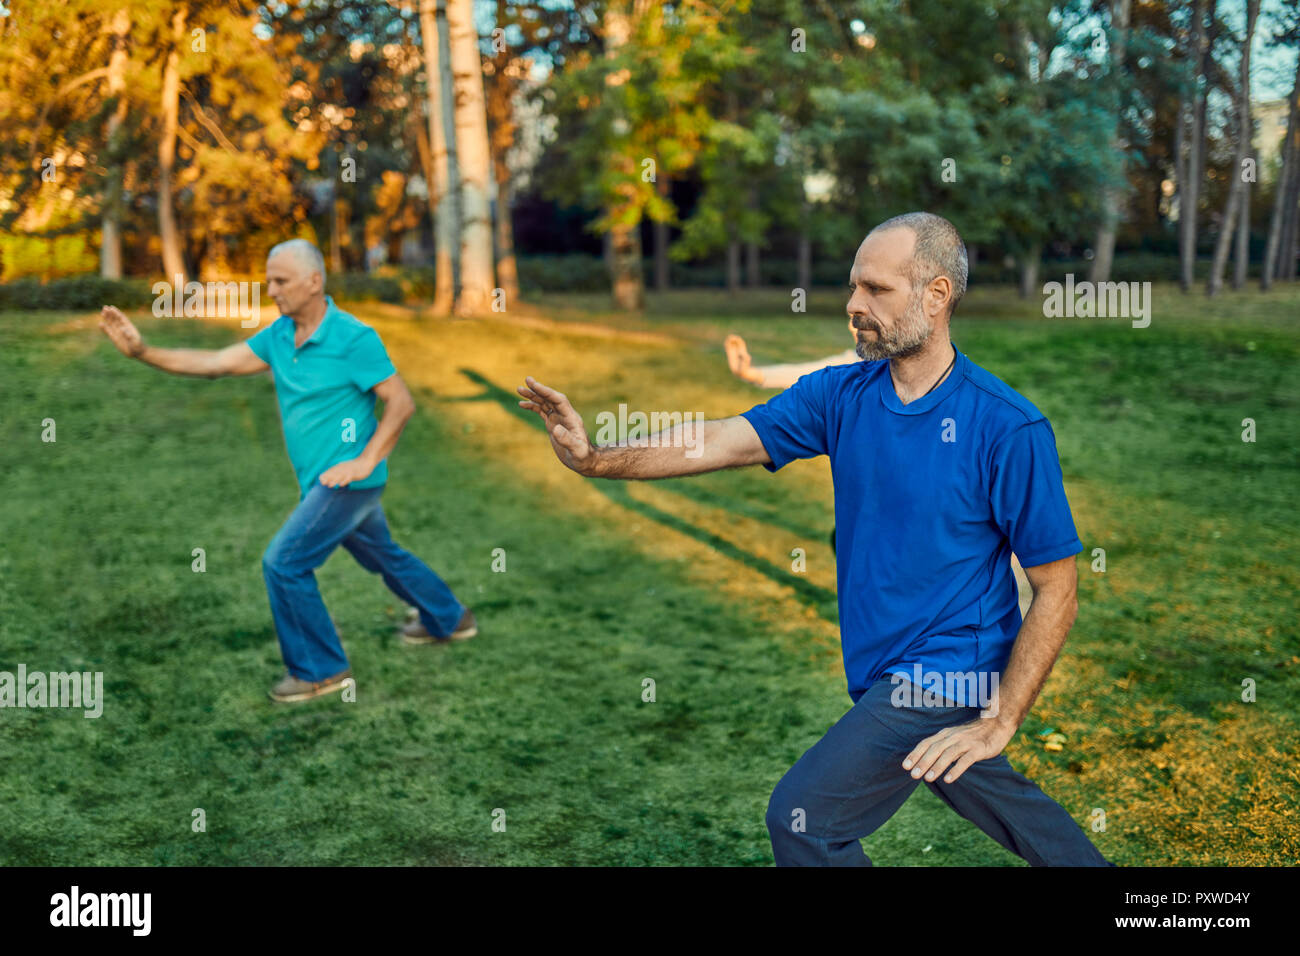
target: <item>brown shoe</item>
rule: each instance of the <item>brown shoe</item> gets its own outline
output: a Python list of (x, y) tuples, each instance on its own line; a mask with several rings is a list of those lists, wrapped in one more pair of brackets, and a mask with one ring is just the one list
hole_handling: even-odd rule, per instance
[(341, 673), (317, 682), (304, 681), (288, 674), (273, 686), (269, 694), (272, 700), (279, 702), (300, 702), (341, 689), (347, 680), (351, 678), (353, 672), (349, 669)]
[(418, 612), (413, 609), (407, 615), (412, 618), (401, 630), (402, 642), (409, 645), (423, 645), (466, 640), (476, 636), (478, 632), (476, 620), (472, 611), (467, 608), (456, 628), (450, 635), (439, 637), (429, 634), (418, 618)]

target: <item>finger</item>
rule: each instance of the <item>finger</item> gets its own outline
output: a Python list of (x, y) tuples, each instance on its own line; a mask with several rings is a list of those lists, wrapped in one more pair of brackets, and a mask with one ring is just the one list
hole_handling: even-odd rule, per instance
[(959, 757), (970, 749), (971, 743), (963, 739), (953, 739), (938, 755), (924, 776), (928, 782), (932, 782), (940, 777), (947, 768)]
[(529, 376), (526, 376), (526, 381), (533, 390), (543, 399), (558, 407), (562, 407), (568, 405), (568, 400), (562, 393), (539, 382)]
[(585, 458), (588, 450), (586, 440), (571, 431), (561, 424), (557, 424), (552, 431), (555, 440), (576, 458)]
[(920, 754), (912, 762), (911, 774), (913, 778), (919, 779), (931, 766), (947, 745), (950, 734), (945, 730), (929, 738), (929, 743)]
[(968, 768), (978, 760), (974, 750), (973, 749), (963, 753), (944, 778), (943, 783), (951, 783), (956, 781), (965, 771)]
[(525, 387), (521, 387), (517, 389), (518, 394), (522, 395), (539, 410), (544, 411), (550, 409), (550, 404), (534, 391)]
[(944, 732), (940, 731), (939, 733), (928, 736), (920, 741), (904, 759), (902, 763), (903, 768), (907, 770), (911, 770), (915, 764), (919, 761), (930, 745), (944, 736)]

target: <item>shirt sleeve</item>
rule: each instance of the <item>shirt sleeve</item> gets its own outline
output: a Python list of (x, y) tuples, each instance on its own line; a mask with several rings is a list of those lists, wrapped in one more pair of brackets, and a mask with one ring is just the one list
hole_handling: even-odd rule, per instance
[(368, 327), (355, 343), (349, 356), (352, 382), (362, 391), (369, 391), (396, 373), (395, 369), (377, 332)]
[(246, 340), (246, 343), (259, 359), (269, 365), (271, 364), (271, 334), (274, 323), (268, 325)]
[(792, 386), (765, 402), (741, 414), (754, 427), (771, 461), (763, 465), (768, 471), (775, 472), (792, 460), (812, 458), (828, 453), (827, 428), (826, 369), (799, 378)]
[(1046, 418), (1020, 426), (1000, 441), (992, 456), (990, 498), (994, 521), (1006, 536), (1022, 567), (1031, 567), (1078, 554), (1083, 550), (1066, 497), (1053, 430)]

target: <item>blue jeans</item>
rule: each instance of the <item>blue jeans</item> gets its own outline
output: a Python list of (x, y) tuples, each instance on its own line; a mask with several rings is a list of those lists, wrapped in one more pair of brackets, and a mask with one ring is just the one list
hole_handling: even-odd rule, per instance
[[(890, 697), (897, 687), (886, 677), (874, 683), (855, 704), (780, 780), (770, 799), (766, 820), (777, 865), (871, 866), (858, 840), (874, 832), (898, 810), (919, 783), (901, 764), (918, 742), (944, 728), (979, 718), (979, 707), (894, 707)], [(1111, 866), (1066, 811), (1028, 779), (1012, 769), (1005, 755), (973, 763), (950, 785), (941, 778), (926, 784), (951, 808), (1033, 866)]]
[(319, 681), (347, 670), (349, 665), (337, 632), (321, 598), (314, 572), (340, 544), (368, 571), (382, 574), (385, 584), (395, 595), (418, 610), (421, 622), (431, 635), (450, 635), (466, 610), (445, 583), (421, 560), (394, 543), (379, 502), (384, 486), (364, 489), (330, 488), (317, 483), (309, 490), (267, 547), (261, 563), (283, 659), (290, 674), (305, 681)]

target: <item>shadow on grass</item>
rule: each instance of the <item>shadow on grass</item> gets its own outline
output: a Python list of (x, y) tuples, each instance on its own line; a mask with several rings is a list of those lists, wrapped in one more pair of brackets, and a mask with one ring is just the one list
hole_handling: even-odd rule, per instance
[[(838, 626), (837, 604), (835, 592), (816, 585), (783, 568), (747, 551), (706, 529), (692, 524), (668, 512), (632, 497), (626, 482), (586, 478), (596, 490), (615, 503), (661, 525), (686, 535), (780, 584), (791, 588), (801, 601), (830, 623)], [(483, 389), (475, 395), (440, 398), (445, 403), (492, 401), (530, 427), (545, 434), (541, 421), (536, 414), (519, 407), (517, 394), (500, 387), (475, 370), (461, 367), (458, 371)], [(664, 488), (689, 498), (695, 497), (672, 488), (673, 482), (664, 482)]]

